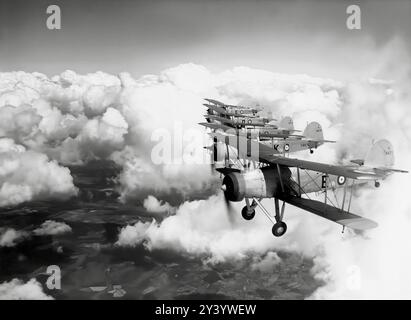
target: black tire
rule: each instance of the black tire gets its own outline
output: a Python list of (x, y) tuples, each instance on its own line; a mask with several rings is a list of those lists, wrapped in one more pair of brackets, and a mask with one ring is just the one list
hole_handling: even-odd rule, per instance
[(314, 152), (314, 150), (310, 149), (310, 154), (313, 154)]
[(274, 236), (279, 237), (285, 234), (287, 230), (287, 226), (285, 222), (281, 221), (276, 223), (275, 223), (272, 228), (272, 232)]
[(244, 206), (241, 212), (242, 216), (245, 220), (252, 220), (254, 218), (255, 214), (255, 209), (252, 209), (252, 210), (251, 214), (248, 210), (247, 206)]

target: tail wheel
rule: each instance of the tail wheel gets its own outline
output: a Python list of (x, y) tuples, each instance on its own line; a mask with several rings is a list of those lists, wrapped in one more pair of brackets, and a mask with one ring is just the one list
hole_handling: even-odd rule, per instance
[(275, 223), (272, 228), (272, 232), (274, 236), (279, 237), (285, 234), (287, 230), (287, 226), (285, 222), (281, 221), (276, 223)]
[(255, 209), (251, 209), (249, 212), (249, 209), (246, 207), (248, 206), (244, 206), (241, 212), (242, 216), (245, 220), (250, 220), (254, 218), (255, 214)]

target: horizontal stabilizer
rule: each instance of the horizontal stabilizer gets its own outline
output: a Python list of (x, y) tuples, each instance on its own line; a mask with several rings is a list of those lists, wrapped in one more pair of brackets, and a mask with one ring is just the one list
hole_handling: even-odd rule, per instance
[(311, 142), (320, 143), (335, 143), (337, 142), (333, 140), (317, 139), (310, 139), (307, 141)]
[(298, 197), (289, 195), (282, 195), (278, 197), (279, 199), (297, 207), (315, 214), (329, 220), (337, 223), (346, 227), (357, 230), (365, 230), (374, 228), (379, 225), (374, 221), (337, 208), (319, 201), (308, 199)]
[(362, 159), (354, 159), (349, 161), (353, 163), (361, 166), (364, 165), (364, 160)]

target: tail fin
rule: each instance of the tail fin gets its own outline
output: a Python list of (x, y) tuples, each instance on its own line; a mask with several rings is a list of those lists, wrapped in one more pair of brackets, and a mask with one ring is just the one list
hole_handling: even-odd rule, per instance
[(376, 168), (380, 167), (389, 168), (394, 165), (394, 153), (392, 144), (386, 139), (381, 139), (374, 143), (370, 149), (364, 161), (364, 165), (367, 166)]
[(279, 128), (287, 130), (292, 131), (294, 130), (294, 126), (292, 118), (288, 116), (284, 117), (283, 117), (280, 123), (280, 124)]
[(312, 122), (308, 124), (303, 133), (303, 134), (307, 139), (317, 141), (324, 141), (324, 138), (322, 129), (321, 125), (317, 122)]

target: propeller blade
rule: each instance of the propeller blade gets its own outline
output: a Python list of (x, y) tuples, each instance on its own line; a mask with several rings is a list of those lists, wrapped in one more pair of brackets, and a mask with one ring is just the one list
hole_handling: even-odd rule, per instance
[(221, 188), (224, 192), (224, 198), (226, 207), (227, 217), (231, 225), (233, 225), (235, 222), (235, 211), (225, 191), (226, 191), (226, 186), (224, 185), (223, 184)]

